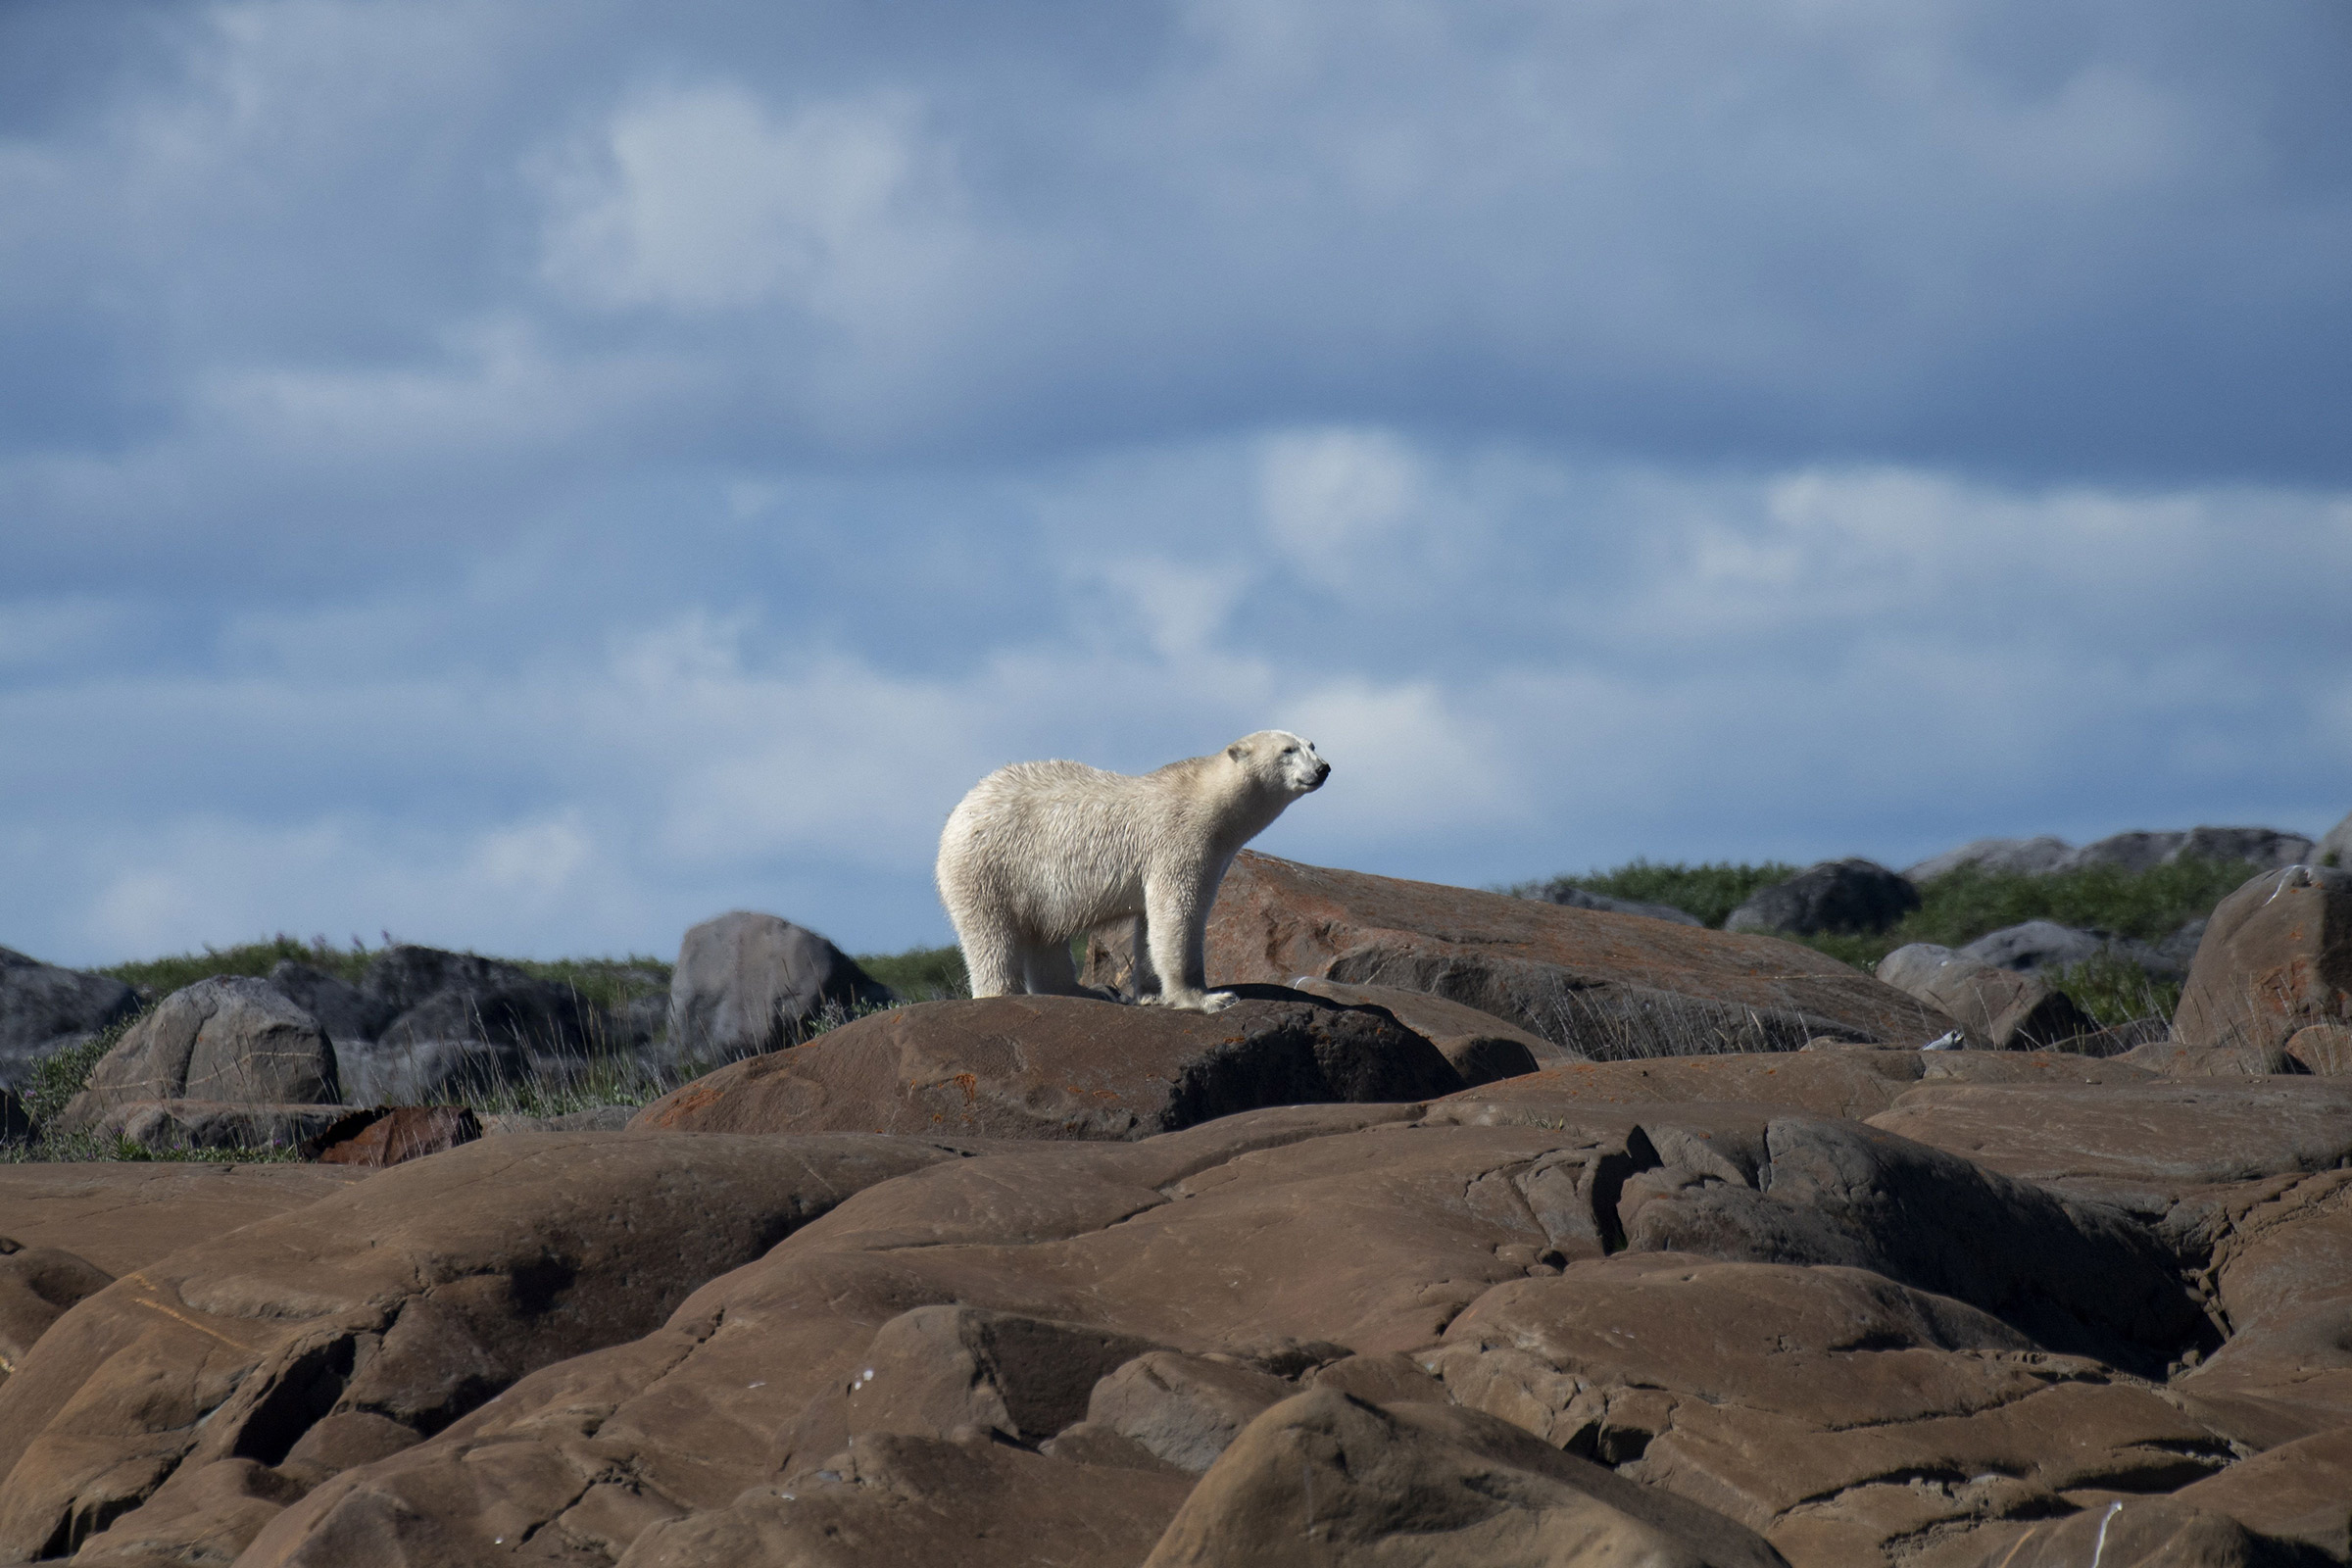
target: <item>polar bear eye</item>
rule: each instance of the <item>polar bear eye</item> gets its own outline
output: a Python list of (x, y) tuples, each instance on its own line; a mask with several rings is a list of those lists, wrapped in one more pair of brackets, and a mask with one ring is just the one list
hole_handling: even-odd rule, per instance
[(1286, 746), (1283, 750), (1283, 755), (1286, 756), (1296, 755), (1298, 748), (1295, 746)]

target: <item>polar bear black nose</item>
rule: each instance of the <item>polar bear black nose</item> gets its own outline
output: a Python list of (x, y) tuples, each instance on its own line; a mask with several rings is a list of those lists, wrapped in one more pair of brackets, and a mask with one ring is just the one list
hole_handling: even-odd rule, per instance
[(1326, 761), (1320, 761), (1315, 776), (1315, 781), (1319, 785), (1328, 777), (1331, 771), (1331, 764)]

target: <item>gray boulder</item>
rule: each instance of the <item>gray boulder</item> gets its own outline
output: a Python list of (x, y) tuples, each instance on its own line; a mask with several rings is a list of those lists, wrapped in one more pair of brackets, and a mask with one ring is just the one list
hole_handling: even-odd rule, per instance
[(823, 936), (771, 914), (737, 910), (695, 926), (686, 933), (672, 979), (668, 1031), (669, 1049), (676, 1057), (726, 1060), (763, 1054), (796, 1042), (809, 1023), (829, 1008), (845, 1011), (888, 1004), (894, 996)]
[[(2153, 945), (2092, 929), (2072, 928), (2053, 921), (2036, 919), (1988, 933), (1957, 950), (1960, 956), (2005, 969), (2029, 973), (2062, 968), (2105, 956), (2136, 966), (2151, 976), (2172, 979), (2184, 978), (2196, 938), (2190, 937), (2187, 955), (2176, 959), (2171, 946)], [(2166, 943), (2177, 943), (2178, 933)]]
[(2304, 861), (2313, 855), (2313, 841), (2302, 836), (2268, 828), (2200, 826), (2186, 831), (2119, 833), (2073, 851), (2053, 869), (2066, 871), (2107, 866), (2135, 875), (2184, 858), (2228, 861), (2242, 860), (2270, 869)]
[(2047, 835), (2029, 838), (1989, 838), (1978, 840), (1919, 862), (1903, 872), (1914, 883), (1925, 882), (1967, 866), (1990, 873), (2042, 874), (2056, 869), (2073, 851), (2065, 840)]
[(1995, 966), (1937, 945), (1919, 943), (1897, 949), (1879, 964), (1876, 977), (1939, 1009), (1960, 1025), (1969, 1043), (2000, 1050), (2036, 1050), (2094, 1034), (2098, 1026), (2064, 994), (2034, 976)]
[(136, 1012), (139, 1001), (133, 989), (119, 980), (50, 964), (0, 947), (0, 1088), (22, 1088), (35, 1063), (58, 1049), (80, 1041)]
[(1729, 915), (1724, 929), (1737, 932), (1785, 931), (1807, 935), (1828, 932), (1878, 932), (1891, 927), (1906, 913), (1920, 906), (1921, 897), (1910, 881), (1875, 862), (1857, 857), (1840, 860), (1820, 862), (1790, 880), (1757, 892)]
[(174, 992), (135, 1025), (93, 1066), (88, 1085), (61, 1113), (59, 1121), (69, 1131), (95, 1126), (107, 1110), (138, 1102), (189, 1100), (251, 1104), (335, 1103), (341, 1096), (336, 1056), (318, 1022), (264, 981), (247, 977), (215, 977)]
[(1675, 906), (1618, 899), (1593, 893), (1562, 883), (1552, 883), (1539, 895), (1543, 900), (1557, 906), (1608, 912), (1632, 914), (1692, 926), (1703, 926), (1704, 922), (1688, 911)]
[(315, 1017), (332, 1040), (341, 1041), (368, 1041), (376, 1039), (397, 1014), (397, 1009), (379, 996), (373, 996), (315, 967), (288, 958), (275, 964), (268, 978), (268, 984)]
[(600, 1010), (585, 1004), (571, 988), (536, 978), (516, 965), (492, 958), (413, 945), (398, 945), (378, 954), (353, 989), (315, 971), (289, 977), (295, 985), (320, 998), (351, 1030), (331, 1029), (344, 1084), (356, 1103), (401, 1105), (440, 1103), (531, 1079), (564, 1076), (584, 1068), (595, 1049), (626, 1045)]
[(2331, 828), (2315, 844), (2312, 858), (2318, 863), (2328, 866), (2352, 869), (2352, 813)]
[(337, 1042), (336, 1054), (348, 1102), (359, 1105), (425, 1105), (455, 1102), (578, 1065), (577, 1060), (536, 1056), (512, 1041), (495, 1041), (460, 1034), (420, 1034), (394, 1040)]

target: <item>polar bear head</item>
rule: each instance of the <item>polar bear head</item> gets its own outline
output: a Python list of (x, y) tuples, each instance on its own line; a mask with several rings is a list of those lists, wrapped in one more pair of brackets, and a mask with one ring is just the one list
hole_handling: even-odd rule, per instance
[(1321, 787), (1331, 771), (1330, 764), (1319, 757), (1312, 743), (1298, 735), (1284, 730), (1263, 730), (1244, 737), (1226, 748), (1225, 757), (1249, 774), (1253, 783), (1293, 799)]

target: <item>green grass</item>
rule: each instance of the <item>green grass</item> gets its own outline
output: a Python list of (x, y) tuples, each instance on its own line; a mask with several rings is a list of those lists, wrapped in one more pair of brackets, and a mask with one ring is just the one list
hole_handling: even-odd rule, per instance
[(908, 1003), (969, 997), (969, 981), (959, 949), (950, 946), (937, 948), (915, 948), (899, 954), (859, 955), (855, 960), (874, 979), (890, 987)]
[(322, 936), (308, 943), (281, 932), (270, 939), (218, 950), (208, 946), (201, 952), (121, 963), (95, 971), (124, 982), (154, 1000), (201, 980), (220, 976), (266, 977), (277, 963), (288, 958), (316, 967), (355, 985), (375, 953), (356, 944), (349, 950), (336, 948)]

